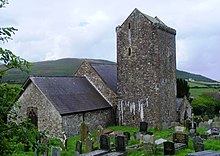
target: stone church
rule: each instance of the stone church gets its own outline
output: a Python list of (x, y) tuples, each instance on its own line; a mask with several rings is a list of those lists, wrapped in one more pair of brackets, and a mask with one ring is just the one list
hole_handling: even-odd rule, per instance
[(39, 130), (47, 130), (51, 136), (56, 137), (61, 136), (62, 132), (66, 133), (68, 137), (80, 134), (79, 133), (80, 122), (85, 121), (88, 125), (90, 130), (94, 130), (96, 126), (101, 125), (105, 127), (113, 125), (139, 126), (139, 121), (144, 121), (148, 122), (150, 127), (160, 129), (163, 122), (169, 123), (175, 121), (176, 115), (176, 54), (175, 39), (176, 31), (166, 25), (157, 17), (152, 17), (145, 14), (135, 9), (122, 24), (116, 28), (117, 38), (117, 64), (99, 64), (85, 60), (81, 65), (73, 77), (31, 77), (25, 82), (23, 91), (22, 91), (18, 100), (22, 105), (20, 112), (19, 110), (20, 115), (29, 117)]

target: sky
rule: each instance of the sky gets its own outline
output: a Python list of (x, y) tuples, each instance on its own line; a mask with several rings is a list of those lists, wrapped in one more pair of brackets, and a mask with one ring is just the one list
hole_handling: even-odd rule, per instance
[(0, 9), (0, 27), (8, 27), (12, 26), (18, 29), (12, 40), (3, 44), (1, 42), (0, 46), (6, 49), (10, 49), (15, 54), (31, 62), (60, 59), (63, 58), (90, 58), (110, 60), (116, 62), (116, 35), (115, 28), (123, 23), (132, 11), (137, 8), (142, 12), (147, 14), (153, 17), (157, 16), (167, 25), (177, 30), (176, 39), (176, 51), (177, 69), (205, 76), (220, 81), (220, 73), (218, 69), (220, 65), (220, 10), (219, 8), (220, 4), (219, 0), (137, 0), (113, 0), (109, 1), (99, 0), (68, 0), (64, 1), (56, 0), (9, 0), (9, 4)]

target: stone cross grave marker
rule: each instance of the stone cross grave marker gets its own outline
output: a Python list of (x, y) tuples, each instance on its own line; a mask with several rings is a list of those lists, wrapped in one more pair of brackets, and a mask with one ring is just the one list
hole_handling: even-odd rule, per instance
[(82, 154), (82, 142), (81, 141), (77, 141), (76, 144), (76, 152), (79, 152), (77, 153)]
[(93, 142), (92, 137), (90, 133), (89, 132), (85, 140), (85, 152), (91, 152), (93, 147)]
[(100, 143), (100, 137), (103, 133), (103, 128), (100, 124), (99, 127), (98, 125), (95, 131), (95, 143), (98, 144)]
[(60, 156), (60, 148), (55, 147), (51, 147), (51, 156)]
[(107, 135), (101, 135), (100, 138), (100, 149), (109, 151), (111, 149), (110, 142), (110, 137)]
[(81, 141), (84, 142), (86, 138), (89, 131), (88, 126), (85, 122), (82, 122), (80, 126), (80, 131)]
[(116, 151), (121, 152), (125, 152), (126, 150), (125, 141), (125, 137), (123, 136), (117, 136), (115, 139), (115, 147)]
[(175, 153), (175, 146), (173, 142), (171, 142), (168, 141), (163, 143), (164, 145), (164, 155), (174, 155)]
[(148, 123), (146, 122), (140, 122), (140, 132), (142, 133), (146, 133), (148, 128)]

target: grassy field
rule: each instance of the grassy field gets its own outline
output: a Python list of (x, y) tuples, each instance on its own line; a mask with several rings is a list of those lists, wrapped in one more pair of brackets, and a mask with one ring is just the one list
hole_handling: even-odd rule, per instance
[(210, 88), (191, 88), (190, 91), (190, 95), (195, 97), (202, 94), (209, 92), (218, 92), (219, 90), (220, 89)]
[[(118, 130), (127, 131), (131, 133), (131, 139), (129, 142), (128, 146), (137, 144), (141, 143), (137, 140), (134, 140), (133, 133), (139, 130), (137, 129), (139, 128), (134, 128), (122, 126), (115, 126), (113, 127), (109, 127), (106, 129), (115, 130), (113, 131)], [(76, 136), (68, 139), (68, 144), (67, 151), (61, 151), (61, 156), (72, 156), (74, 153), (77, 140), (80, 140), (80, 136)], [(154, 138), (157, 139), (162, 138), (172, 141), (172, 136), (173, 130), (154, 131), (153, 129), (148, 130), (154, 133)], [(209, 140), (204, 141), (206, 151), (207, 150), (209, 150), (220, 151), (220, 140), (209, 139)], [(193, 153), (194, 151), (192, 143), (192, 139), (190, 137), (188, 148), (181, 150), (176, 151), (175, 155), (180, 156), (184, 156), (189, 153)], [(141, 149), (137, 150), (128, 152), (128, 155), (131, 156), (146, 156), (151, 154), (149, 154), (145, 153), (143, 149)], [(26, 156), (35, 155), (33, 154), (35, 153), (31, 152), (24, 153), (23, 150), (22, 145), (17, 152), (12, 155), (14, 156)], [(58, 146), (59, 148), (60, 143), (59, 141), (55, 139), (51, 139), (50, 142), (50, 147), (53, 146)], [(153, 155), (163, 155), (163, 151), (161, 150), (157, 150), (157, 152)], [(202, 129), (197, 130), (202, 134), (204, 134), (206, 130)], [(95, 147), (99, 147), (98, 143), (93, 146)], [(83, 152), (84, 150), (85, 146), (83, 144)], [(93, 139), (94, 137), (94, 133), (92, 133)], [(113, 141), (111, 138), (111, 143), (113, 143)]]

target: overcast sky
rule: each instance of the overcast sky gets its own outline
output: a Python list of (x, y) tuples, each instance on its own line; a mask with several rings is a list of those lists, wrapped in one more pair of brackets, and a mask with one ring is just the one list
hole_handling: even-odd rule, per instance
[(64, 1), (56, 0), (9, 0), (9, 4), (4, 8), (0, 9), (0, 19), (1, 23), (0, 27), (7, 26), (12, 26), (18, 29), (12, 41), (0, 46), (12, 50), (15, 54), (20, 56), (31, 62), (57, 59), (70, 57), (73, 58), (91, 58), (104, 59), (116, 61), (116, 38), (115, 27), (121, 24), (136, 7), (142, 12), (154, 17), (157, 16), (167, 25), (177, 30), (176, 41), (177, 65), (177, 69), (203, 75), (216, 80), (220, 80), (220, 75), (219, 71), (220, 63), (220, 0), (153, 0), (113, 0), (109, 1), (101, 0), (68, 0)]

